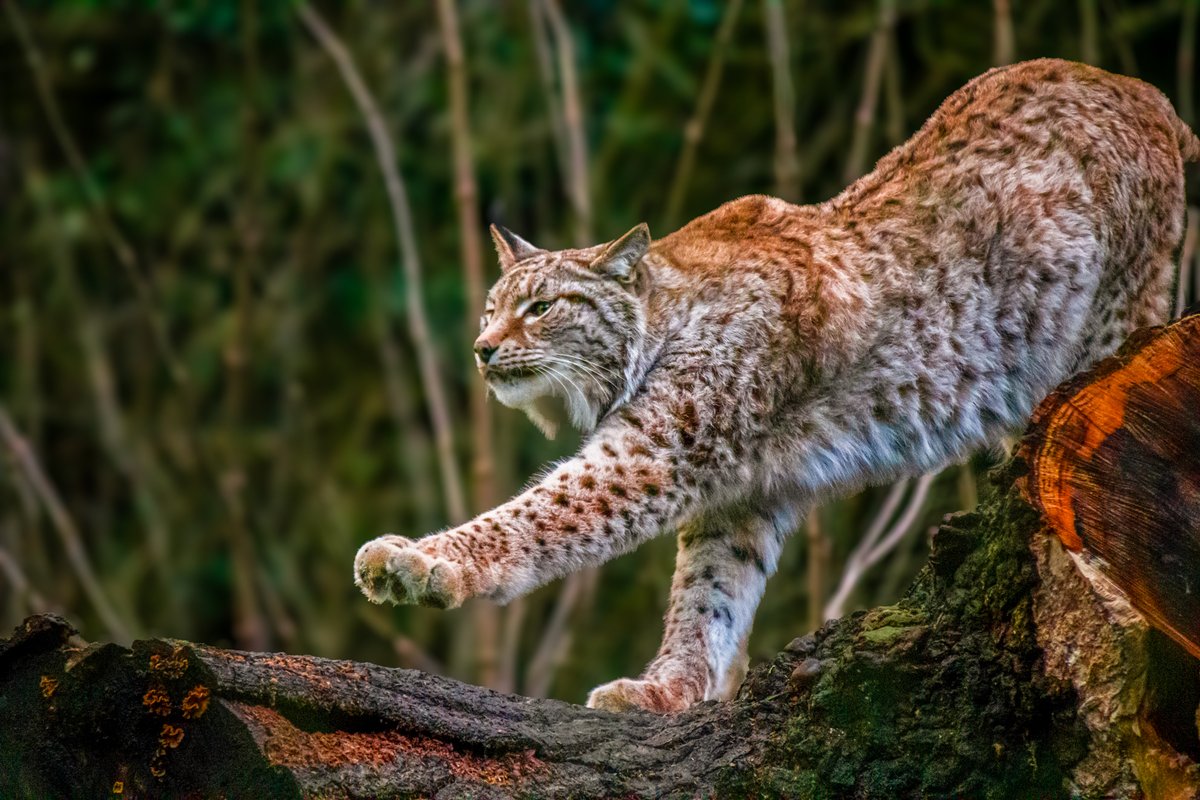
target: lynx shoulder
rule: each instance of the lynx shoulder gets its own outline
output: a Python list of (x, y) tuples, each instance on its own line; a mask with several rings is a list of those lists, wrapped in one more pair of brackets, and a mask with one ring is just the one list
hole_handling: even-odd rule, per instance
[(502, 229), (493, 229), (503, 274), (489, 294), (475, 351), (477, 362), (498, 401), (524, 410), (549, 433), (561, 415), (589, 434), (580, 451), (522, 494), (457, 528), (415, 540), (388, 535), (364, 544), (355, 560), (356, 581), (371, 600), (453, 606), (476, 594), (504, 602), (576, 569), (601, 563), (662, 532), (678, 532), (679, 548), (662, 649), (640, 678), (618, 680), (592, 691), (590, 705), (671, 711), (734, 691), (741, 679), (745, 643), (763, 587), (799, 517), (815, 499), (953, 463), (1025, 424), (1036, 402), (1064, 378), (1109, 353), (1135, 328), (1164, 321), (1184, 210), (1183, 161), (1200, 159), (1200, 143), (1158, 91), (1141, 82), (1070, 62), (1041, 60), (990, 71), (951, 95), (912, 138), (879, 161), (875, 170), (827, 202), (805, 207), (758, 195), (735, 200), (655, 242), (644, 224), (609, 244), (547, 252)]

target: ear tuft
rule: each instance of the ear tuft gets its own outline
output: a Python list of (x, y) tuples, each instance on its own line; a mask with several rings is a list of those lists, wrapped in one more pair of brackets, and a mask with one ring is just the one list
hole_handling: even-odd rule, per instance
[(635, 275), (636, 266), (646, 253), (651, 243), (651, 237), (647, 223), (641, 223), (618, 239), (610, 243), (591, 264), (592, 269), (623, 282), (630, 282)]
[(492, 223), (490, 230), (499, 259), (500, 267), (502, 272), (507, 271), (519, 262), (544, 251), (503, 227)]

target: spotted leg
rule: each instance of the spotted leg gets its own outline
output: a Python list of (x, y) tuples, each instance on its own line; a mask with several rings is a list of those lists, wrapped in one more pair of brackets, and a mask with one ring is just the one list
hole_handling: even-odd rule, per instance
[(598, 687), (589, 694), (588, 706), (612, 710), (639, 708), (661, 713), (680, 711), (701, 700), (730, 698), (737, 690), (746, 672), (746, 643), (767, 579), (774, 572), (784, 540), (793, 530), (798, 516), (792, 512), (743, 506), (706, 514), (682, 527), (662, 646), (639, 679), (620, 679)]

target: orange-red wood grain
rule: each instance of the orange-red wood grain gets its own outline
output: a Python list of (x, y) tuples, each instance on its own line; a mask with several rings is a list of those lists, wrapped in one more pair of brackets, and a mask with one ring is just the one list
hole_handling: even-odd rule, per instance
[(1039, 406), (1021, 452), (1031, 468), (1023, 483), (1024, 491), (1068, 549), (1080, 553), (1126, 594), (1134, 608), (1200, 659), (1200, 316), (1194, 315), (1164, 327), (1139, 331), (1119, 353), (1062, 386)]

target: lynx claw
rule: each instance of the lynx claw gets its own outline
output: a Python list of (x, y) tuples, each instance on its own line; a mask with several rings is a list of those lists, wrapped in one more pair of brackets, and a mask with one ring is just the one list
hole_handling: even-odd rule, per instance
[(587, 706), (591, 708), (620, 712), (635, 710), (643, 710), (661, 714), (673, 713), (685, 710), (690, 704), (680, 691), (671, 685), (642, 679), (632, 679), (624, 678), (604, 684), (592, 690), (588, 697)]
[(426, 553), (416, 548), (412, 542), (395, 536), (369, 541), (361, 547), (355, 558), (355, 583), (369, 600), (374, 603), (415, 604), (439, 608), (456, 608), (465, 599), (460, 567), (453, 563)]

